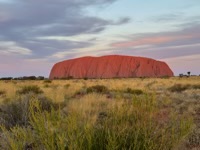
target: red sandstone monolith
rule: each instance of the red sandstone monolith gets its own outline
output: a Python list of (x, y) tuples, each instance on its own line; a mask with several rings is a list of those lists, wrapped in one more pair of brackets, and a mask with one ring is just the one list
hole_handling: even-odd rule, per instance
[(61, 78), (114, 78), (121, 78), (142, 77), (156, 77), (173, 76), (173, 72), (165, 62), (159, 61), (153, 59), (141, 57), (126, 56), (116, 55), (108, 55), (110, 56), (94, 57), (84, 57), (67, 60), (60, 62), (55, 64), (52, 69), (49, 77), (50, 79)]

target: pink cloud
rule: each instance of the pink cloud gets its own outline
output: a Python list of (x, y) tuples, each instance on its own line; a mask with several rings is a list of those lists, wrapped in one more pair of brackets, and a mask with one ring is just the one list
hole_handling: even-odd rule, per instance
[(125, 47), (125, 48), (129, 47), (133, 47), (145, 45), (155, 45), (159, 44), (166, 43), (174, 41), (179, 40), (189, 39), (198, 36), (194, 34), (188, 34), (186, 35), (173, 35), (155, 36), (153, 35), (149, 37), (144, 37), (137, 39), (134, 41), (129, 41), (119, 42), (111, 44), (112, 47), (116, 47), (121, 48)]

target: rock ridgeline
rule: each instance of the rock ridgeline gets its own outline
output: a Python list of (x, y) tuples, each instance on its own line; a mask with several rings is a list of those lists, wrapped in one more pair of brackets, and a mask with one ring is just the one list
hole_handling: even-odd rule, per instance
[(84, 57), (67, 60), (60, 62), (56, 63), (53, 67), (50, 74), (49, 79), (64, 78), (115, 78), (120, 78), (141, 77), (156, 77), (173, 76), (173, 72), (165, 62), (158, 61), (153, 59), (141, 57), (126, 56), (116, 55), (108, 55), (110, 56), (94, 57)]

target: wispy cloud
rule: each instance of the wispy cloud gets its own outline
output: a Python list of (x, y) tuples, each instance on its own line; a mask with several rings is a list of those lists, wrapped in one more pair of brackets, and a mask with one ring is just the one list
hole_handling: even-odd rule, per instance
[(173, 41), (180, 40), (189, 39), (194, 37), (194, 35), (190, 34), (182, 36), (178, 35), (170, 36), (165, 35), (167, 36), (158, 36), (146, 37), (139, 39), (138, 39), (134, 41), (130, 41), (126, 42), (125, 40), (125, 42), (113, 43), (112, 46), (117, 47), (122, 47), (120, 48), (127, 47), (134, 47), (146, 45), (156, 45), (166, 43)]
[(185, 20), (185, 14), (181, 12), (173, 12), (175, 13), (162, 14), (158, 16), (154, 16), (150, 18), (150, 22), (151, 21), (158, 23), (164, 23), (171, 22), (169, 23), (173, 22), (177, 22), (177, 20), (181, 21)]
[(164, 32), (140, 34), (137, 34), (135, 38), (133, 34), (132, 37), (132, 39), (128, 39), (130, 40), (116, 42), (111, 44), (112, 47), (125, 48), (130, 47), (134, 48), (136, 46), (148, 45), (161, 46), (181, 45), (185, 45), (187, 43), (189, 44), (194, 43), (199, 43), (200, 35), (200, 33), (198, 32), (200, 29), (200, 24), (194, 24), (191, 26), (178, 31)]
[[(101, 33), (105, 30), (110, 26), (117, 26), (125, 24), (129, 22), (131, 18), (125, 17), (121, 17), (114, 19), (106, 19), (99, 17), (95, 16), (91, 16), (86, 13), (86, 9), (90, 7), (95, 7), (109, 5), (115, 2), (117, 0), (90, 0), (86, 1), (80, 0), (75, 0), (71, 1), (67, 0), (45, 0), (41, 1), (35, 0), (31, 0), (27, 1), (23, 0), (14, 0), (9, 3), (3, 2), (5, 1), (0, 1), (0, 27), (1, 31), (0, 38), (1, 43), (10, 41), (19, 46), (17, 47), (9, 46), (14, 53), (19, 53), (28, 54), (31, 52), (27, 50), (32, 50), (32, 54), (30, 58), (46, 57), (58, 52), (68, 51), (73, 49), (82, 48), (93, 45), (90, 41), (82, 40), (78, 41), (68, 40), (62, 41), (55, 38), (58, 37), (69, 37), (81, 35), (89, 35)], [(56, 37), (53, 39), (48, 39), (48, 37)]]
[(18, 45), (17, 44), (17, 43), (10, 41), (12, 42), (5, 41), (1, 42), (3, 41), (0, 41), (0, 52), (1, 54), (12, 55), (31, 55), (32, 53), (33, 52), (29, 49), (21, 47)]

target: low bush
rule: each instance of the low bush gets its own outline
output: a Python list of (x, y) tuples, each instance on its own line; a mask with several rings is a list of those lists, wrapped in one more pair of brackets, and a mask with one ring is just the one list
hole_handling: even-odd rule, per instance
[(140, 95), (145, 93), (143, 91), (139, 89), (135, 89), (127, 88), (125, 91), (125, 93), (133, 94), (136, 95)]
[(93, 85), (95, 86), (88, 87), (84, 86), (79, 90), (75, 93), (74, 97), (76, 97), (79, 96), (77, 97), (83, 96), (87, 94), (94, 93), (104, 94), (108, 94), (109, 92), (108, 88), (106, 86), (102, 85)]
[(88, 95), (88, 93), (98, 93), (105, 94), (109, 92), (108, 88), (106, 86), (102, 85), (97, 85), (89, 87), (86, 89)]
[(189, 89), (200, 89), (200, 84), (190, 85), (192, 84), (186, 84), (184, 85), (180, 84), (176, 84), (171, 87), (167, 89), (170, 91), (173, 92), (182, 92)]
[(86, 88), (82, 88), (76, 92), (75, 93), (74, 97), (75, 95), (75, 97), (78, 96), (83, 96), (87, 94), (87, 89)]
[(44, 83), (52, 83), (52, 80), (44, 80)]
[(68, 89), (70, 86), (70, 84), (67, 84), (63, 86), (65, 87), (63, 88)]
[(192, 88), (195, 89), (200, 89), (200, 84), (195, 84), (197, 85), (192, 85)]
[[(108, 111), (103, 112), (100, 109), (99, 114), (94, 123), (85, 120), (85, 117), (92, 119), (94, 117), (90, 110), (95, 110), (97, 111), (100, 105), (95, 103), (90, 107), (84, 111), (72, 110), (65, 116), (60, 110), (51, 109), (50, 111), (43, 111), (42, 106), (38, 100), (31, 101), (29, 107), (29, 115), (28, 115), (30, 126), (26, 127), (15, 126), (9, 130), (2, 126), (1, 127), (1, 131), (0, 148), (13, 150), (30, 148), (31, 149), (47, 149), (51, 150), (58, 149), (64, 150), (65, 149), (88, 149), (93, 150), (100, 149), (140, 149), (144, 150), (173, 149), (190, 131), (192, 126), (192, 122), (190, 118), (184, 118), (176, 117), (173, 115), (167, 114), (167, 119), (164, 125), (159, 122), (161, 118), (156, 117), (160, 112), (157, 106), (156, 99), (148, 95), (145, 100), (144, 98), (139, 99), (137, 98), (130, 102), (122, 101), (119, 103), (113, 103), (112, 107), (107, 107)], [(81, 101), (77, 105), (83, 104), (85, 102)], [(86, 104), (88, 104), (88, 100), (86, 100)]]
[(46, 84), (42, 87), (47, 88), (51, 87), (50, 86), (49, 84)]
[[(27, 126), (29, 123), (29, 107), (32, 100), (36, 99), (34, 95), (30, 94), (25, 96), (24, 97), (17, 100), (11, 101), (7, 103), (0, 105), (0, 111), (1, 109), (0, 118), (0, 124), (3, 124), (6, 128), (10, 128), (16, 126)], [(37, 100), (40, 103), (42, 111), (50, 111), (52, 107), (53, 108), (58, 109), (58, 104), (55, 104), (44, 96), (37, 96)]]
[(174, 92), (182, 92), (190, 88), (192, 86), (188, 84), (184, 85), (180, 84), (176, 84), (174, 85), (168, 89), (169, 91)]
[(36, 85), (31, 85), (29, 86), (25, 86), (20, 89), (21, 90), (16, 91), (17, 94), (30, 94), (28, 93), (40, 94), (44, 92), (40, 89), (40, 87)]

